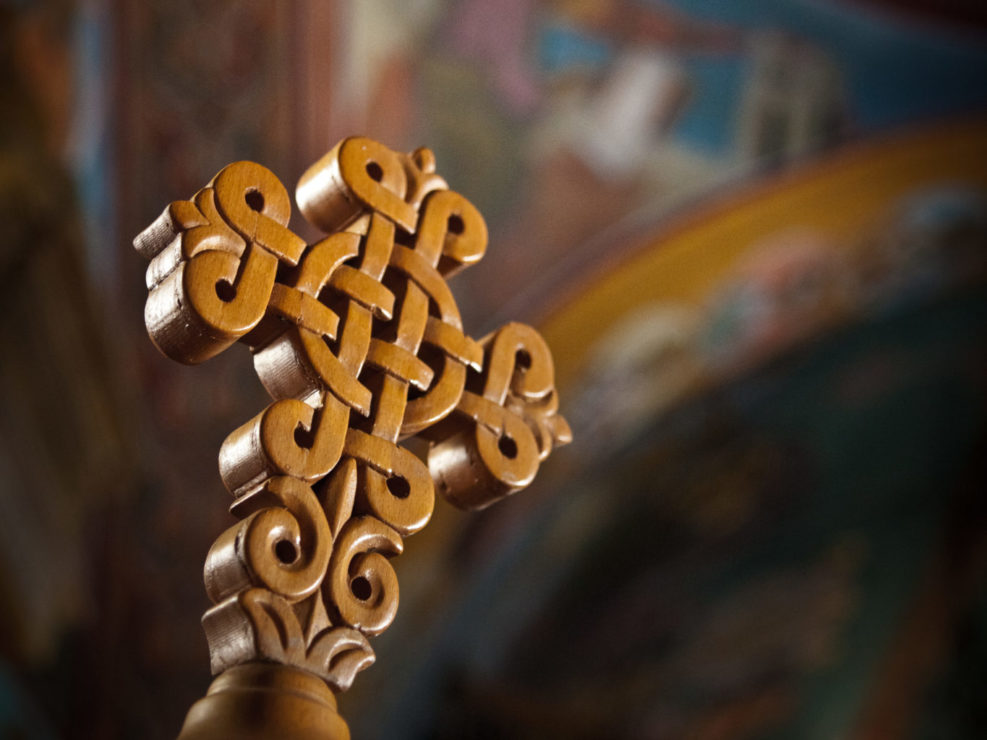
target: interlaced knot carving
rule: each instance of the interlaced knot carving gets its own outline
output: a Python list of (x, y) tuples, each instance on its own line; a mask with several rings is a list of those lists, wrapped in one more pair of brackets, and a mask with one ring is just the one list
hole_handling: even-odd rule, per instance
[[(480, 509), (530, 484), (541, 460), (572, 436), (558, 409), (551, 353), (532, 327), (512, 322), (477, 342), (464, 333), (458, 308), (445, 279), (482, 258), (488, 241), (485, 223), (477, 209), (436, 175), (434, 156), (428, 148), (401, 155), (368, 138), (346, 138), (304, 174), (295, 193), (302, 215), (328, 235), (310, 245), (287, 228), (292, 206), (286, 189), (270, 170), (249, 161), (226, 166), (190, 200), (173, 202), (133, 243), (148, 260), (145, 322), (152, 340), (166, 356), (186, 364), (206, 361), (239, 340), (250, 348), (257, 374), (274, 402), (227, 437), (220, 451), (220, 474), (235, 501), (230, 508), (240, 521), (216, 540), (205, 563), (205, 585), (214, 606), (203, 616), (214, 674), (246, 661), (265, 660), (297, 666), (321, 676), (335, 690), (345, 690), (375, 656), (366, 638), (387, 629), (398, 607), (398, 583), (388, 559), (403, 550), (403, 538), (425, 527), (433, 509), (435, 485), (454, 505)], [(427, 463), (398, 443), (414, 434), (430, 441)]]

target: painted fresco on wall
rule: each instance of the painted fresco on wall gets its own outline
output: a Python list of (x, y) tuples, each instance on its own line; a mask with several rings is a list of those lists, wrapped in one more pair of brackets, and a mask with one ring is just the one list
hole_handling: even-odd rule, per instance
[(481, 0), (397, 2), (377, 0), (347, 5), (342, 59), (338, 64), (340, 120), (405, 148), (429, 141), (453, 186), (462, 189), (492, 222), (492, 250), (486, 262), (504, 278), (500, 283), (463, 275), (478, 321), (507, 309), (543, 309), (546, 288), (614, 259), (612, 247), (604, 253), (598, 240), (624, 225), (652, 224), (705, 198), (853, 142), (982, 108), (987, 99), (978, 71), (987, 65), (982, 36), (944, 24), (926, 24), (863, 4), (786, 0), (766, 2), (523, 0), (492, 4)]
[(7, 194), (0, 261), (7, 299), (0, 350), (0, 509), (0, 736), (174, 738), (188, 705), (209, 685), (200, 566), (211, 541), (230, 522), (214, 456), (224, 434), (250, 416), (265, 395), (241, 356), (204, 369), (176, 367), (156, 354), (142, 327), (144, 266), (128, 240), (174, 198), (187, 197), (231, 159), (260, 160), (289, 184), (340, 137), (362, 132), (397, 148), (432, 147), (441, 173), (486, 214), (492, 237), (484, 262), (451, 282), (466, 322), (482, 331), (510, 317), (536, 323), (553, 346), (564, 407), (577, 439), (550, 462), (537, 486), (483, 514), (465, 515), (442, 504), (396, 565), (402, 589), (398, 618), (375, 646), (380, 659), (339, 702), (357, 737), (964, 738), (987, 734), (982, 701), (987, 638), (985, 483), (987, 203), (987, 13), (961, 0), (300, 0), (291, 3), (33, 0), (0, 5), (3, 62), (0, 182)]

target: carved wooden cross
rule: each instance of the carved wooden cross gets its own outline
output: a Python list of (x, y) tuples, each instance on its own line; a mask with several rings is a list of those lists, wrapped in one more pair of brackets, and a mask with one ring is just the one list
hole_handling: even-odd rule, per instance
[[(328, 236), (310, 245), (287, 228), (291, 209), (288, 191), (270, 170), (249, 161), (227, 165), (189, 201), (174, 201), (133, 243), (149, 262), (145, 322), (152, 340), (165, 355), (186, 364), (205, 361), (240, 340), (250, 348), (258, 376), (275, 401), (224, 440), (219, 458), (222, 481), (235, 498), (231, 509), (240, 521), (217, 539), (205, 560), (205, 588), (214, 605), (203, 617), (213, 672), (220, 677), (190, 712), (181, 737), (349, 737), (330, 691), (344, 691), (375, 656), (366, 638), (387, 629), (398, 607), (398, 583), (387, 558), (402, 552), (403, 539), (424, 527), (432, 513), (435, 485), (454, 505), (480, 509), (528, 485), (552, 447), (570, 441), (570, 429), (557, 410), (552, 357), (542, 337), (529, 326), (512, 322), (477, 342), (464, 333), (458, 309), (445, 279), (484, 256), (488, 233), (480, 212), (436, 174), (433, 152), (423, 148), (405, 156), (367, 138), (346, 138), (304, 174), (295, 193), (302, 214)], [(430, 441), (427, 463), (398, 443), (414, 435)]]

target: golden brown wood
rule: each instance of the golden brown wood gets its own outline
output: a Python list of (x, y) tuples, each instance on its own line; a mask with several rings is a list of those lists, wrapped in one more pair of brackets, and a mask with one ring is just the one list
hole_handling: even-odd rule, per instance
[[(398, 583), (388, 559), (403, 552), (403, 539), (426, 526), (433, 509), (435, 484), (454, 505), (480, 509), (528, 485), (553, 447), (570, 441), (569, 428), (558, 410), (551, 353), (532, 327), (512, 322), (478, 342), (464, 333), (459, 311), (445, 278), (482, 258), (488, 234), (480, 212), (439, 178), (429, 149), (402, 155), (366, 138), (345, 139), (303, 175), (296, 194), (303, 215), (329, 235), (309, 246), (287, 228), (291, 208), (286, 189), (268, 169), (247, 161), (229, 165), (189, 201), (175, 201), (133, 243), (149, 261), (145, 318), (151, 339), (168, 357), (186, 363), (203, 362), (239, 340), (251, 349), (257, 374), (274, 400), (266, 409), (231, 433), (220, 450), (220, 477), (235, 499), (230, 509), (240, 521), (217, 538), (206, 559), (204, 581), (213, 606), (203, 617), (215, 680), (207, 696), (191, 708), (181, 737), (349, 737), (333, 701), (375, 657), (367, 638), (388, 628), (398, 607)], [(427, 464), (398, 443), (417, 433), (430, 442)]]
[(220, 738), (243, 740), (270, 740), (274, 738), (290, 738), (294, 740), (347, 740), (350, 736), (346, 724), (337, 713), (335, 697), (322, 681), (312, 674), (291, 667), (268, 663), (247, 663), (232, 668), (221, 675), (212, 683), (206, 696), (194, 704), (188, 714), (180, 736), (185, 740), (213, 740)]

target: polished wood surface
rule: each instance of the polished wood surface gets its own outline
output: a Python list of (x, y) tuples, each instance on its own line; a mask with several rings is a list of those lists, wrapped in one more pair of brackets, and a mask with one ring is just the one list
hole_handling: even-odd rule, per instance
[[(175, 201), (133, 243), (148, 261), (145, 322), (153, 342), (168, 357), (187, 364), (205, 361), (239, 341), (250, 349), (258, 376), (275, 401), (228, 436), (220, 451), (220, 472), (239, 522), (217, 538), (205, 561), (205, 586), (214, 605), (203, 617), (215, 683), (189, 713), (183, 738), (243, 737), (244, 706), (254, 706), (269, 737), (347, 737), (345, 725), (312, 681), (339, 693), (375, 658), (367, 638), (385, 630), (396, 616), (399, 585), (388, 559), (402, 552), (405, 538), (428, 524), (436, 489), (460, 508), (481, 509), (529, 485), (547, 454), (572, 436), (558, 409), (551, 353), (541, 336), (529, 326), (512, 322), (478, 341), (466, 334), (446, 278), (481, 259), (487, 246), (487, 230), (480, 212), (436, 174), (434, 155), (426, 148), (404, 155), (363, 137), (346, 138), (302, 176), (295, 194), (302, 214), (327, 235), (308, 245), (287, 227), (292, 210), (287, 190), (271, 171), (250, 161), (228, 165), (189, 201)], [(429, 443), (425, 461), (398, 443), (416, 435)], [(317, 720), (289, 723), (298, 711)]]

